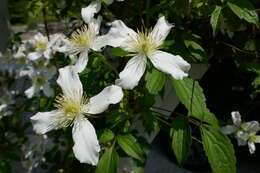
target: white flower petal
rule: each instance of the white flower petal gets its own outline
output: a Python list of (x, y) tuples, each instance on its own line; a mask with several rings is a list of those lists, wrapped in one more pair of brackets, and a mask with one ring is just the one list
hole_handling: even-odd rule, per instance
[(51, 88), (49, 83), (45, 83), (43, 86), (43, 91), (45, 95), (45, 96), (50, 97), (54, 96), (54, 90)]
[(251, 121), (249, 122), (243, 123), (241, 126), (243, 129), (251, 134), (256, 134), (259, 130), (259, 123), (256, 121)]
[(57, 42), (53, 49), (58, 52), (65, 53), (67, 53), (69, 48), (70, 42), (70, 40), (64, 36), (61, 36), (59, 40)]
[(122, 88), (118, 86), (114, 85), (112, 85), (105, 88), (97, 95), (91, 98), (90, 99), (89, 103), (86, 105), (87, 113), (92, 114), (98, 114), (103, 112), (107, 109), (110, 104), (115, 104), (119, 102), (120, 102), (123, 97), (123, 95)]
[(25, 91), (25, 95), (29, 98), (32, 98), (34, 94), (39, 92), (40, 91), (40, 87), (38, 86), (33, 86), (35, 85), (32, 86)]
[(250, 154), (254, 154), (256, 149), (254, 142), (250, 142), (249, 140), (248, 145), (250, 153)]
[(93, 18), (95, 14), (96, 13), (100, 11), (101, 7), (101, 3), (98, 1), (94, 1), (92, 2), (91, 2), (89, 6), (86, 7), (81, 9), (81, 14), (83, 19), (86, 23), (90, 23), (90, 22)]
[(72, 134), (74, 143), (73, 150), (74, 153), (76, 158), (82, 163), (87, 163), (93, 165), (97, 165), (99, 157), (100, 146), (99, 146), (95, 130), (91, 123), (85, 118), (83, 117), (78, 116), (74, 121), (74, 125), (72, 130)]
[(117, 79), (115, 83), (125, 89), (132, 89), (136, 86), (137, 86), (139, 81), (143, 75), (145, 71), (146, 67), (147, 58), (143, 56), (137, 55), (129, 60), (124, 69), (119, 75), (120, 79)]
[(38, 134), (44, 134), (54, 129), (56, 129), (60, 128), (56, 120), (59, 118), (60, 114), (60, 112), (56, 111), (53, 111), (49, 112), (39, 112), (30, 118), (33, 125), (33, 127), (34, 131)]
[(96, 20), (94, 17), (88, 25), (89, 29), (90, 27), (91, 29), (97, 36), (99, 33), (99, 32), (102, 20), (102, 16), (98, 16), (98, 17)]
[(57, 80), (57, 82), (62, 89), (63, 92), (66, 97), (76, 96), (75, 95), (77, 93), (80, 100), (83, 93), (83, 89), (82, 84), (77, 73), (74, 70), (74, 66), (67, 66), (58, 70), (60, 74)]
[(82, 52), (81, 51), (79, 58), (74, 66), (74, 69), (76, 73), (78, 73), (82, 72), (85, 68), (88, 62), (88, 52), (86, 51)]
[(100, 45), (100, 47), (103, 47), (107, 45), (114, 47), (118, 47), (122, 46), (123, 43), (130, 38), (132, 38), (136, 37), (137, 33), (133, 30), (132, 29), (127, 27), (121, 20), (117, 20), (113, 22), (112, 21), (111, 27), (109, 31), (106, 35), (101, 36), (96, 40), (98, 45)]
[(39, 32), (40, 33), (37, 33), (34, 37), (35, 41), (38, 42), (48, 42), (48, 38), (44, 36), (44, 35)]
[(190, 68), (190, 64), (186, 62), (183, 58), (178, 55), (175, 55), (177, 56), (161, 51), (156, 51), (150, 55), (148, 56), (155, 67), (156, 68), (161, 71), (169, 74), (174, 78), (178, 80), (182, 80), (183, 78), (188, 76), (188, 72)]
[(32, 52), (28, 54), (28, 59), (29, 59), (33, 61), (37, 60), (42, 57), (42, 53), (40, 52)]
[(54, 66), (50, 66), (52, 67), (45, 67), (40, 69), (40, 71), (43, 75), (46, 81), (50, 80), (56, 73), (56, 67)]
[(0, 105), (0, 112), (4, 110), (6, 108), (7, 108), (8, 105), (7, 104), (4, 104)]
[(243, 131), (239, 130), (238, 132), (237, 130), (236, 137), (236, 138), (246, 141), (250, 138), (249, 134)]
[(237, 127), (233, 125), (229, 125), (225, 126), (221, 128), (221, 132), (225, 134), (230, 134), (234, 133), (237, 129)]
[(235, 125), (238, 126), (241, 124), (241, 116), (239, 112), (238, 111), (234, 111), (230, 114), (232, 115), (232, 120)]
[(238, 146), (243, 146), (247, 145), (247, 140), (242, 140), (244, 139), (237, 138)]
[(174, 25), (168, 23), (168, 22), (165, 18), (164, 16), (163, 16), (159, 18), (156, 24), (151, 33), (151, 37), (152, 36), (154, 40), (157, 45), (158, 46), (162, 44), (166, 38), (169, 33), (171, 29)]
[(52, 57), (52, 50), (51, 49), (47, 49), (47, 50), (43, 52), (44, 57), (47, 59), (51, 59)]
[[(17, 59), (21, 58), (26, 57), (25, 53), (24, 53), (26, 50), (26, 46), (27, 45), (24, 44), (20, 45), (20, 46), (17, 51), (14, 55), (14, 58), (18, 58)], [(1, 58), (1, 54), (0, 56)]]

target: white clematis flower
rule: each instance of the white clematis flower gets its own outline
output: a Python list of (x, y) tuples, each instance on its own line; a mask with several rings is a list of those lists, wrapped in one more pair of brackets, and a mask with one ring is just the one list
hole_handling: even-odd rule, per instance
[(59, 45), (57, 44), (60, 39), (62, 39), (63, 35), (61, 34), (54, 34), (49, 36), (50, 41), (49, 39), (48, 41), (48, 37), (41, 34), (42, 33), (37, 33), (32, 40), (29, 40), (29, 44), (30, 43), (35, 47), (35, 51), (28, 54), (28, 58), (33, 61), (37, 60), (43, 57), (47, 58), (45, 59), (50, 59), (52, 58), (54, 53), (58, 50)]
[(32, 86), (25, 91), (25, 95), (29, 98), (31, 98), (42, 90), (45, 96), (50, 97), (54, 96), (54, 92), (50, 85), (49, 81), (56, 73), (56, 69), (53, 65), (52, 67), (41, 67), (35, 68), (31, 67), (28, 73), (30, 74), (28, 74), (32, 81)]
[[(101, 8), (101, 3), (103, 2), (108, 5), (112, 4), (115, 1), (113, 0), (94, 0), (96, 1), (92, 1), (89, 6), (88, 6), (84, 8), (82, 8), (81, 12), (83, 19), (86, 23), (89, 23), (91, 21), (95, 14), (99, 12)], [(125, 1), (123, 0), (116, 0), (119, 1)]]
[(237, 111), (235, 111), (231, 113), (232, 117), (232, 120), (234, 125), (228, 125), (221, 128), (221, 131), (225, 134), (234, 134), (238, 142), (239, 147), (240, 146), (243, 146), (248, 145), (250, 153), (253, 154), (255, 151), (256, 150), (254, 142), (255, 143), (260, 143), (260, 136), (256, 135), (256, 134), (260, 129), (259, 124), (257, 121), (253, 121), (247, 122), (242, 123), (240, 113)]
[(62, 89), (64, 95), (57, 97), (56, 110), (48, 112), (40, 112), (35, 115), (31, 118), (33, 125), (34, 130), (39, 134), (44, 134), (51, 130), (69, 126), (73, 124), (72, 134), (74, 143), (73, 150), (76, 158), (82, 163), (88, 163), (94, 165), (96, 165), (98, 161), (100, 148), (97, 138), (95, 130), (93, 126), (88, 119), (88, 115), (93, 114), (98, 114), (103, 112), (107, 109), (110, 104), (116, 104), (122, 99), (123, 95), (122, 89), (120, 87), (113, 85), (105, 88), (97, 95), (89, 99), (86, 98), (83, 94), (83, 88), (80, 80), (78, 74), (74, 72), (73, 66), (68, 66), (59, 70), (60, 75), (57, 82)]
[(152, 31), (136, 32), (125, 25), (122, 21), (118, 20), (113, 22), (110, 31), (105, 35), (101, 37), (99, 41), (104, 45), (102, 46), (109, 45), (115, 47), (119, 47), (135, 55), (126, 65), (124, 69), (120, 74), (120, 79), (116, 80), (116, 84), (121, 86), (125, 89), (133, 89), (138, 83), (140, 79), (144, 73), (146, 68), (147, 58), (151, 61), (155, 68), (163, 72), (170, 74), (174, 78), (178, 80), (188, 76), (188, 72), (190, 68), (190, 64), (185, 61), (182, 57), (165, 52), (159, 50), (167, 36), (173, 26), (166, 21), (164, 17), (160, 17)]

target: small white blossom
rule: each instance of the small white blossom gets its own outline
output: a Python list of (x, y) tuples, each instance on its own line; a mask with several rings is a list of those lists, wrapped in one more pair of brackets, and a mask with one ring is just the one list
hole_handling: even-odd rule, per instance
[(29, 98), (31, 98), (42, 90), (45, 96), (50, 97), (54, 96), (54, 92), (50, 85), (49, 79), (50, 80), (56, 73), (56, 68), (53, 66), (50, 67), (40, 67), (34, 68), (36, 67), (31, 67), (29, 72), (29, 76), (32, 81), (32, 86), (25, 91), (25, 95)]
[(40, 168), (38, 166), (42, 163), (46, 161), (45, 160), (44, 154), (48, 151), (53, 147), (53, 144), (50, 139), (49, 141), (46, 135), (29, 135), (27, 136), (28, 140), (22, 145), (21, 150), (23, 154), (22, 162), (22, 166), (27, 169), (27, 173), (31, 173), (35, 171), (34, 168), (38, 168), (37, 172)]
[(225, 134), (234, 134), (238, 142), (239, 147), (240, 146), (243, 146), (248, 145), (250, 153), (253, 154), (255, 151), (256, 150), (254, 142), (255, 143), (260, 143), (260, 136), (256, 135), (256, 134), (260, 129), (259, 124), (257, 121), (243, 122), (242, 122), (240, 113), (237, 111), (235, 111), (231, 113), (232, 117), (232, 120), (234, 125), (228, 125), (221, 128), (221, 131)]
[(173, 26), (166, 21), (164, 17), (160, 17), (152, 31), (140, 31), (136, 32), (125, 25), (122, 21), (118, 20), (113, 22), (110, 31), (99, 39), (100, 44), (113, 46), (114, 47), (119, 47), (129, 52), (133, 53), (134, 57), (128, 61), (124, 69), (120, 74), (120, 79), (116, 80), (116, 84), (121, 86), (125, 89), (133, 89), (138, 83), (140, 79), (143, 75), (146, 69), (147, 59), (151, 61), (155, 68), (163, 72), (170, 74), (174, 78), (178, 80), (188, 76), (188, 72), (190, 68), (190, 64), (185, 61), (182, 57), (173, 55), (169, 53), (165, 52), (159, 50), (167, 36)]
[(58, 51), (59, 47), (59, 40), (62, 39), (63, 35), (61, 34), (54, 34), (49, 36), (49, 40), (48, 41), (48, 37), (41, 34), (42, 33), (37, 33), (34, 37), (33, 39), (29, 40), (29, 43), (34, 47), (35, 51), (28, 54), (28, 58), (33, 61), (37, 60), (44, 57), (44, 58), (48, 59), (48, 60), (52, 58), (55, 52)]
[(122, 99), (123, 95), (122, 89), (119, 87), (114, 85), (107, 87), (97, 95), (88, 99), (83, 94), (83, 88), (80, 80), (78, 74), (74, 72), (73, 66), (68, 66), (59, 70), (60, 75), (57, 82), (62, 89), (63, 95), (57, 97), (55, 106), (57, 109), (53, 111), (49, 112), (39, 112), (32, 117), (31, 118), (33, 125), (34, 130), (39, 134), (44, 134), (51, 130), (69, 126), (73, 126), (72, 135), (74, 143), (73, 150), (76, 158), (82, 163), (88, 163), (94, 165), (96, 165), (98, 161), (100, 148), (97, 138), (96, 133), (94, 128), (88, 119), (89, 115), (94, 114), (99, 114), (103, 112), (107, 109), (110, 104), (116, 104)]

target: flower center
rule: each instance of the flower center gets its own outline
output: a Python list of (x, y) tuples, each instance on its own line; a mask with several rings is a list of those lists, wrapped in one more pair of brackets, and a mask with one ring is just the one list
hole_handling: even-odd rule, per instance
[(84, 96), (80, 98), (78, 94), (75, 91), (75, 93), (70, 96), (70, 97), (62, 95), (56, 97), (56, 103), (54, 106), (59, 110), (57, 111), (62, 112), (61, 115), (61, 117), (59, 117), (59, 122), (58, 122), (61, 126), (66, 127), (70, 125), (72, 123), (76, 116), (84, 114), (86, 111), (85, 105), (89, 102), (88, 101), (87, 97)]
[(70, 39), (71, 45), (69, 47), (69, 52), (73, 54), (77, 54), (81, 52), (89, 49), (93, 43), (96, 37), (96, 34), (93, 28), (89, 27), (88, 28), (85, 24), (83, 27), (73, 32)]
[(154, 42), (151, 36), (150, 32), (139, 32), (138, 31), (137, 36), (134, 40), (134, 48), (138, 53), (146, 55), (146, 56), (157, 49), (158, 48)]
[(33, 82), (35, 84), (33, 85), (38, 85), (39, 86), (44, 84), (45, 83), (45, 79), (43, 75), (37, 75)]
[(42, 41), (43, 42), (38, 42), (36, 45), (36, 49), (41, 50), (46, 50), (47, 48), (47, 43)]

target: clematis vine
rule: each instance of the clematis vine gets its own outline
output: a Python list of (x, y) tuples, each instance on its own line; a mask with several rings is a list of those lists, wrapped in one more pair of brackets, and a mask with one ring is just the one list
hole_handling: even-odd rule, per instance
[(147, 30), (135, 32), (135, 31), (127, 27), (122, 21), (118, 20), (112, 22), (112, 26), (110, 30), (106, 35), (102, 36), (99, 40), (103, 45), (109, 45), (115, 47), (119, 47), (126, 51), (133, 53), (134, 57), (128, 61), (123, 71), (119, 75), (120, 79), (116, 80), (116, 84), (119, 85), (125, 89), (133, 89), (138, 83), (145, 71), (148, 58), (151, 61), (155, 68), (163, 72), (170, 74), (174, 78), (178, 80), (188, 76), (188, 72), (190, 68), (190, 64), (185, 61), (182, 57), (165, 52), (159, 50), (170, 31), (173, 26), (166, 21), (165, 17), (160, 17), (152, 31)]
[(257, 121), (243, 122), (242, 122), (240, 113), (237, 111), (235, 111), (231, 113), (232, 117), (232, 120), (234, 125), (228, 125), (221, 128), (221, 131), (225, 134), (234, 134), (235, 138), (237, 139), (238, 143), (239, 146), (243, 146), (248, 145), (250, 153), (253, 154), (255, 151), (256, 150), (255, 143), (260, 143), (260, 136), (255, 134), (260, 130), (259, 124)]
[(63, 94), (57, 97), (55, 106), (56, 110), (48, 112), (39, 112), (30, 118), (33, 124), (34, 131), (39, 134), (44, 134), (52, 130), (57, 129), (64, 127), (73, 126), (72, 130), (72, 134), (74, 143), (73, 150), (76, 158), (82, 163), (87, 163), (92, 165), (96, 165), (98, 163), (100, 147), (97, 138), (95, 130), (93, 126), (88, 119), (92, 114), (99, 114), (103, 112), (107, 109), (110, 104), (114, 104), (119, 103), (123, 96), (123, 93), (121, 87), (113, 85), (105, 88), (97, 95), (88, 99), (83, 93), (83, 88), (80, 80), (78, 74), (74, 72), (73, 66), (67, 66), (59, 70), (60, 75), (59, 76), (57, 82), (62, 89)]

